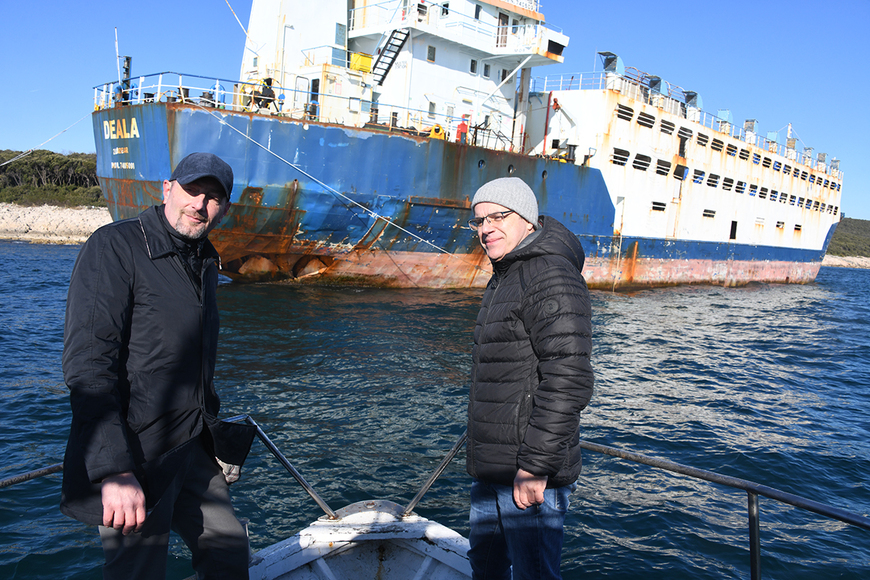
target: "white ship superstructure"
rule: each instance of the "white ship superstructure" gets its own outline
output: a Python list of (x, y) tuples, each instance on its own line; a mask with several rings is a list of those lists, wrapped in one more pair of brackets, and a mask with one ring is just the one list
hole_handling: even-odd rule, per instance
[(617, 238), (675, 240), (733, 244), (737, 246), (813, 250), (823, 249), (832, 226), (839, 221), (842, 178), (837, 160), (828, 161), (824, 152), (814, 156), (811, 148), (796, 151), (796, 139), (789, 133), (781, 140), (776, 133), (763, 137), (756, 133), (757, 121), (747, 119), (742, 128), (734, 124), (727, 110), (714, 115), (703, 112), (699, 95), (630, 68), (627, 73), (618, 56), (601, 52), (605, 72), (546, 79), (532, 96), (529, 129), (536, 154), (569, 158), (601, 171), (615, 207), (613, 230)]
[(429, 132), (436, 124), (448, 135), (454, 136), (464, 115), (468, 125), (486, 131), (487, 147), (498, 149), (521, 147), (524, 107), (514, 123), (517, 82), (528, 94), (531, 67), (561, 62), (568, 37), (545, 23), (536, 0), (447, 0), (440, 2), (397, 0), (374, 2), (363, 0), (323, 0), (307, 3), (272, 0), (254, 0), (240, 78), (253, 83), (271, 78), (284, 98), (274, 109), (285, 114), (301, 116), (310, 110), (319, 120), (360, 127), (369, 122)]

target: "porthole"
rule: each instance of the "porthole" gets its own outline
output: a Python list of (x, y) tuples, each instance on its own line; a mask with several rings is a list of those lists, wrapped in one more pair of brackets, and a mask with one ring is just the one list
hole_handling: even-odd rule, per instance
[(515, 169), (515, 168), (512, 164), (508, 166), (508, 174), (510, 175), (514, 173)]
[(545, 169), (542, 173), (542, 179), (546, 180), (548, 176), (548, 173)]
[(486, 167), (486, 162), (484, 159), (480, 159), (482, 160), (479, 160), (478, 165), (479, 169), (482, 169)]

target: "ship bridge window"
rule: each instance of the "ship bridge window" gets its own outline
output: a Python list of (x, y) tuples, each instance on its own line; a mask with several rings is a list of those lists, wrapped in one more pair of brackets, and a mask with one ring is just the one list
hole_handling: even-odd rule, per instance
[(484, 78), (490, 78), (491, 74), (491, 65), (488, 63), (484, 63), (483, 74)]
[(773, 165), (773, 169), (776, 171), (781, 171), (782, 166), (781, 162), (777, 161), (774, 161)]
[(660, 128), (661, 132), (668, 135), (673, 135), (675, 128), (675, 124), (666, 120), (662, 120), (660, 124)]
[(761, 199), (766, 199), (768, 194), (768, 189), (764, 187), (762, 187), (758, 196)]
[(790, 175), (791, 173), (792, 168), (790, 165), (786, 164), (785, 164), (782, 171), (784, 175)]
[(750, 185), (749, 194), (751, 196), (756, 196), (758, 187), (757, 186), (757, 185), (752, 184), (754, 185)]
[(634, 168), (642, 171), (646, 171), (651, 163), (651, 157), (646, 155), (636, 154), (633, 164)]
[(770, 168), (772, 164), (771, 158), (765, 157), (764, 156), (762, 165), (766, 168)]
[(715, 210), (706, 209), (704, 210), (703, 211), (703, 217), (708, 218), (714, 218), (716, 213)]
[(705, 173), (704, 171), (696, 169), (695, 171), (694, 169), (693, 181), (694, 183), (699, 184), (703, 183), (703, 180)]
[(746, 183), (742, 181), (737, 181), (737, 184), (735, 190), (737, 193), (741, 194), (745, 193), (745, 191)]
[(711, 149), (718, 152), (719, 152), (723, 151), (724, 147), (724, 142), (718, 139), (714, 139), (712, 140)]
[(717, 187), (720, 176), (715, 174), (710, 174), (710, 175), (707, 180), (707, 185), (710, 187)]
[(630, 155), (630, 152), (624, 149), (614, 148), (611, 159), (612, 163), (619, 166), (626, 166), (627, 162)]
[(750, 153), (748, 150), (740, 148), (739, 157), (742, 160), (748, 160), (750, 155)]
[(662, 175), (666, 176), (670, 173), (671, 163), (664, 160), (657, 160), (657, 165), (656, 172), (658, 175)]
[(753, 153), (752, 156), (752, 162), (757, 165), (761, 162), (761, 156), (757, 153)]
[(691, 139), (693, 133), (691, 130), (684, 127), (681, 127), (678, 131), (678, 136), (682, 139)]
[(647, 113), (641, 112), (638, 116), (637, 123), (642, 126), (648, 128), (652, 128), (655, 123), (655, 117)]
[(449, 16), (449, 2), (444, 2), (441, 7), (441, 17), (445, 17)]
[(470, 65), (469, 72), (472, 74), (476, 74), (477, 72), (478, 61), (475, 59), (471, 59), (470, 61)]
[(735, 157), (737, 153), (737, 147), (732, 144), (728, 144), (726, 148), (726, 153), (730, 156)]
[(666, 210), (666, 204), (661, 202), (652, 202), (652, 211), (657, 211), (662, 212)]
[(616, 113), (618, 118), (624, 120), (630, 121), (633, 117), (634, 112), (632, 108), (625, 106), (621, 104), (617, 104), (617, 108)]
[(730, 178), (727, 177), (723, 179), (723, 184), (722, 186), (723, 190), (727, 191), (731, 191), (733, 187), (734, 183), (734, 179)]
[(673, 177), (681, 181), (685, 179), (688, 173), (688, 167), (680, 164), (677, 164), (673, 173)]
[(697, 141), (698, 145), (702, 146), (706, 146), (708, 144), (709, 138), (707, 135), (700, 133), (697, 136)]

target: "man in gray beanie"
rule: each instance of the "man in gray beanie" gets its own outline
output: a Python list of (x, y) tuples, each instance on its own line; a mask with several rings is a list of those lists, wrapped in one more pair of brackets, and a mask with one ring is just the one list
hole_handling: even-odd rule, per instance
[(471, 204), (475, 217), (468, 221), (492, 263), (493, 273), (485, 291), (474, 331), (473, 364), (468, 413), (467, 472), (472, 476), (469, 555), (474, 579), (534, 579), (559, 578), (564, 521), (569, 496), (580, 473), (579, 414), (591, 399), (594, 379), (591, 364), (591, 302), (583, 275), (584, 253), (577, 237), (555, 219), (539, 215), (537, 200), (531, 188), (523, 180), (511, 177), (492, 180), (476, 191)]

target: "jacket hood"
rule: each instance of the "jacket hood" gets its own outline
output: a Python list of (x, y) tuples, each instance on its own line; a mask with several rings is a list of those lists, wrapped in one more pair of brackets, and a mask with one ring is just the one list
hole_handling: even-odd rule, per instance
[(532, 234), (534, 238), (526, 244), (521, 244), (502, 259), (493, 263), (493, 271), (500, 274), (504, 272), (515, 262), (528, 260), (541, 255), (559, 255), (564, 257), (581, 272), (585, 262), (585, 254), (578, 238), (556, 219), (546, 216), (540, 216), (539, 221), (540, 227)]

